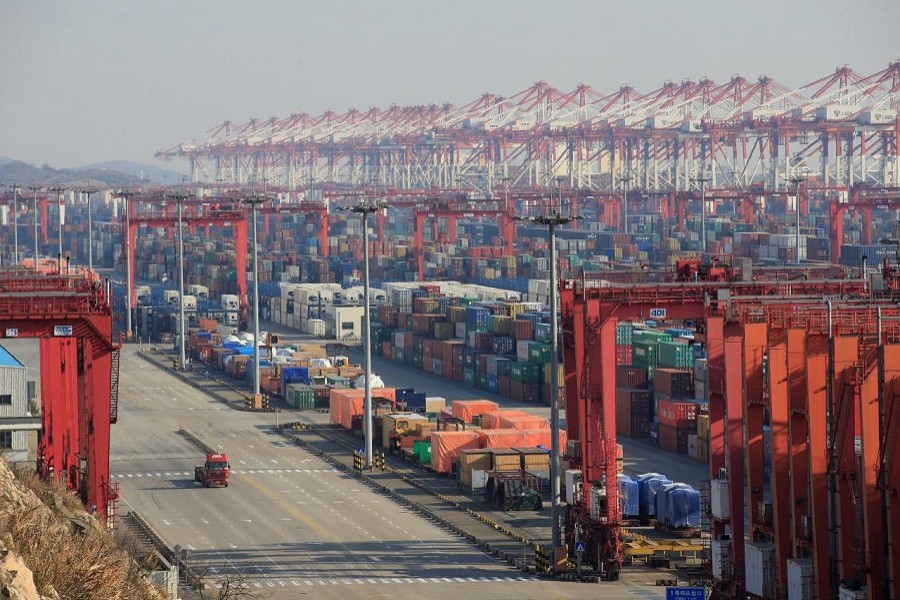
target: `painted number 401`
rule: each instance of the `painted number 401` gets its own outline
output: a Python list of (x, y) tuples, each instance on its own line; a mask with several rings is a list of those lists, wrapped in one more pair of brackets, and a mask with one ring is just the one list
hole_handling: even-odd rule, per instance
[(656, 320), (662, 320), (666, 319), (667, 312), (665, 308), (652, 308), (649, 312), (649, 318)]

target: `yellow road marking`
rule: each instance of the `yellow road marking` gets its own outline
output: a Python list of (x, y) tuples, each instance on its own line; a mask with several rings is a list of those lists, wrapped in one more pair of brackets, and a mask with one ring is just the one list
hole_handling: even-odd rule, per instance
[(323, 538), (335, 543), (341, 543), (335, 538), (328, 531), (301, 511), (289, 503), (285, 501), (281, 495), (273, 493), (270, 489), (256, 481), (254, 477), (240, 477), (241, 481), (248, 483), (260, 492), (280, 506), (285, 511), (317, 532)]

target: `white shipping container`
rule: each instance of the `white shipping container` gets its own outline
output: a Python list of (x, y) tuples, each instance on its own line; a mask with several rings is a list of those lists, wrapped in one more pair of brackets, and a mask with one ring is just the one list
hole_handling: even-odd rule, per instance
[(462, 339), (466, 338), (466, 322), (455, 323), (455, 338)]
[(867, 591), (865, 588), (857, 590), (848, 589), (842, 585), (839, 589), (839, 600), (865, 600), (868, 598)]
[(729, 485), (727, 479), (714, 479), (710, 481), (711, 487), (711, 501), (710, 508), (713, 517), (717, 519), (730, 519)]
[(687, 453), (689, 458), (696, 459), (698, 458), (698, 449), (697, 434), (688, 434), (688, 449)]
[(750, 594), (764, 598), (774, 598), (774, 544), (767, 542), (747, 542), (745, 546), (745, 590)]
[(325, 321), (321, 319), (309, 319), (307, 322), (307, 332), (312, 335), (318, 337), (324, 337), (326, 329), (325, 325)]
[(787, 596), (788, 600), (814, 600), (814, 588), (813, 583), (814, 571), (812, 558), (795, 558), (787, 560)]
[(711, 552), (712, 572), (713, 578), (721, 579), (725, 574), (726, 565), (730, 565), (730, 549), (731, 539), (717, 539), (712, 541)]
[(703, 381), (699, 381), (695, 380), (694, 384), (695, 388), (695, 396), (694, 396), (696, 400), (707, 401), (707, 383)]
[(530, 340), (520, 340), (516, 342), (516, 350), (517, 360), (522, 361), (528, 361), (529, 357), (529, 348)]

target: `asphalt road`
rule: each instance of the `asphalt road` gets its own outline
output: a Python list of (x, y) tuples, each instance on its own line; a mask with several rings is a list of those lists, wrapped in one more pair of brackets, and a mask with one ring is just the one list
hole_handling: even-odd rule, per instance
[[(113, 428), (111, 474), (121, 484), (121, 511), (137, 510), (171, 547), (178, 544), (190, 550), (190, 562), (214, 587), (225, 577), (240, 573), (265, 598), (439, 598), (463, 594), (472, 598), (661, 598), (664, 590), (624, 585), (591, 585), (538, 580), (493, 559), (466, 542), (379, 495), (324, 462), (268, 432), (274, 417), (233, 411), (136, 356), (134, 345), (123, 350), (119, 421)], [(201, 452), (176, 433), (182, 427), (212, 446), (222, 445), (234, 468), (231, 487), (206, 490), (193, 482), (193, 467), (203, 460)], [(38, 367), (37, 345), (32, 342), (14, 342), (20, 347), (10, 348), (30, 368)]]

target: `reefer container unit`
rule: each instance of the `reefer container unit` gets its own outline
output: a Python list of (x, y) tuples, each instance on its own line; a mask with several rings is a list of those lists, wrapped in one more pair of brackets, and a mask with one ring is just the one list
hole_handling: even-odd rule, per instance
[(774, 544), (767, 542), (746, 542), (745, 549), (745, 590), (749, 593), (762, 598), (774, 598)]

